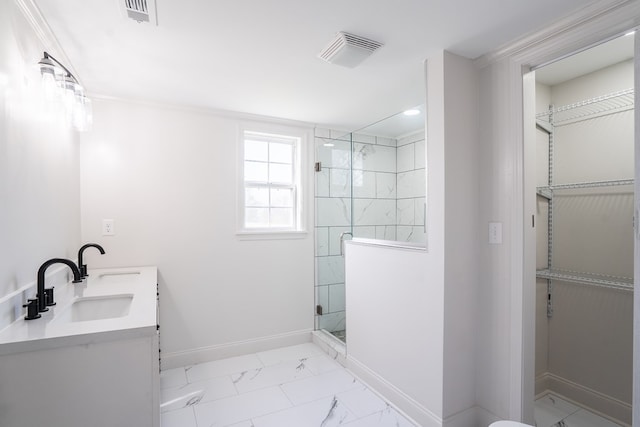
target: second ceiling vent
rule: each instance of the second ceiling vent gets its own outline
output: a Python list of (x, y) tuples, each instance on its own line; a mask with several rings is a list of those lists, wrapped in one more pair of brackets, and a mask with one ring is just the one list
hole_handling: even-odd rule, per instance
[(320, 52), (318, 56), (325, 61), (337, 65), (353, 68), (358, 65), (384, 44), (362, 37), (344, 32), (338, 32), (334, 40), (331, 41), (327, 47)]

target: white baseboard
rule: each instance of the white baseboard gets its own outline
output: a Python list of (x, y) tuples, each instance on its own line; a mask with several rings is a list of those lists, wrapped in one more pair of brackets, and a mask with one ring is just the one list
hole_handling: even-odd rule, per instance
[(630, 426), (632, 417), (632, 405), (620, 400), (548, 372), (541, 375), (536, 378), (536, 390), (542, 390), (537, 396), (550, 392), (579, 406), (592, 412), (609, 419), (617, 423)]
[(549, 373), (545, 373), (538, 375), (535, 379), (535, 398), (536, 400), (544, 395), (550, 391), (549, 377)]
[(389, 403), (404, 416), (412, 421), (417, 425), (424, 427), (443, 427), (443, 420), (428, 409), (423, 406), (363, 364), (347, 354), (347, 367), (359, 380), (368, 385), (370, 389), (378, 394)]
[(222, 344), (183, 351), (166, 353), (162, 352), (161, 357), (162, 369), (168, 369), (185, 366), (242, 355), (288, 346), (311, 342), (311, 329), (296, 331), (276, 335)]
[(324, 330), (317, 330), (312, 332), (312, 342), (317, 345), (332, 358), (343, 366), (347, 368), (346, 351), (346, 347), (344, 343), (334, 336)]

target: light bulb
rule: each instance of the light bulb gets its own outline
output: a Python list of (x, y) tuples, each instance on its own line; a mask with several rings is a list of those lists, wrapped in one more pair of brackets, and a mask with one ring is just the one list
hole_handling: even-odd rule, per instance
[(73, 124), (75, 129), (79, 131), (87, 131), (91, 129), (92, 123), (93, 121), (91, 100), (82, 94), (80, 97), (76, 99), (76, 107), (74, 110), (74, 120)]
[(45, 71), (43, 70), (41, 74), (42, 78), (42, 82), (43, 100), (47, 106), (52, 106), (56, 99), (57, 94), (57, 90), (58, 90), (53, 70), (49, 71)]
[(63, 80), (62, 91), (62, 98), (63, 106), (67, 122), (70, 124), (73, 122), (73, 118), (75, 102), (75, 90), (76, 84), (70, 76), (66, 76)]

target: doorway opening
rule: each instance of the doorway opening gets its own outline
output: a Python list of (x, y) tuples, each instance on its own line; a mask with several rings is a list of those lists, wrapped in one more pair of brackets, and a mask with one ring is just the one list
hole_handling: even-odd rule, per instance
[(536, 172), (535, 391), (536, 400), (534, 416), (538, 427), (550, 427), (558, 425), (631, 426), (632, 412), (633, 366), (634, 202), (634, 37), (623, 36), (535, 70), (536, 123), (535, 164), (526, 160)]

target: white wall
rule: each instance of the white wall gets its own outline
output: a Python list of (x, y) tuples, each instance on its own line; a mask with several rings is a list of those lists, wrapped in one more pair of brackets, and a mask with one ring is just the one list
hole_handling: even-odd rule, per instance
[(442, 282), (437, 280), (438, 270), (442, 271), (442, 266), (432, 264), (435, 257), (421, 249), (409, 250), (348, 241), (346, 245), (346, 261), (347, 349), (348, 367), (422, 426), (440, 426), (442, 417), (442, 350), (443, 321)]
[(486, 241), (487, 232), (478, 219), (477, 210), (481, 196), (478, 183), (480, 167), (478, 160), (480, 153), (478, 130), (478, 82), (477, 71), (470, 60), (444, 52), (444, 80), (445, 180), (445, 259), (444, 308), (444, 410), (445, 425), (465, 425), (466, 417), (474, 418), (473, 409), (475, 405), (475, 366), (477, 341), (476, 320), (480, 308), (477, 303), (478, 293), (478, 274), (479, 262), (477, 254), (480, 240)]
[[(0, 7), (0, 328), (24, 313), (21, 305), (25, 298), (34, 298), (34, 289), (18, 290), (30, 284), (34, 285), (38, 268), (47, 259), (55, 257), (75, 258), (80, 243), (79, 196), (79, 172), (77, 136), (62, 124), (62, 116), (44, 109), (41, 103), (40, 78), (36, 65), (42, 56), (45, 45), (38, 37), (23, 13), (13, 1), (1, 1)], [(51, 273), (60, 268), (52, 266)], [(65, 273), (60, 280), (67, 278)]]
[[(517, 214), (511, 207), (523, 203), (513, 198), (518, 195), (517, 182), (519, 153), (517, 133), (517, 122), (522, 110), (522, 101), (510, 103), (511, 75), (513, 64), (509, 59), (502, 59), (480, 70), (480, 134), (482, 149), (478, 158), (481, 168), (479, 176), (479, 189), (480, 197), (478, 214), (480, 222), (486, 225), (492, 221), (502, 222), (503, 226), (503, 242), (497, 246), (481, 242), (479, 253), (480, 264), (477, 325), (478, 329), (476, 398), (478, 405), (501, 419), (520, 419), (520, 397), (512, 394), (512, 382), (518, 382), (518, 376), (522, 373), (512, 371), (512, 362), (519, 360), (522, 356), (512, 351), (519, 344), (512, 345), (512, 339), (522, 338), (523, 330), (512, 323), (512, 309), (522, 319), (522, 302), (514, 293), (518, 292), (516, 283), (522, 283), (522, 277), (516, 279), (513, 275), (518, 273), (512, 270), (512, 259), (522, 253), (522, 248), (517, 246), (517, 233), (522, 233), (522, 224), (518, 222)], [(514, 300), (520, 301), (520, 305), (513, 304)]]
[[(427, 225), (428, 247), (426, 251), (369, 246), (351, 242), (347, 242), (346, 273), (348, 284), (346, 292), (348, 340), (347, 351), (351, 369), (374, 385), (388, 399), (425, 427), (443, 425), (444, 289), (445, 241), (445, 183), (444, 75), (444, 53), (428, 60), (425, 65), (427, 88), (427, 115), (428, 119), (426, 156), (427, 166)], [(374, 307), (385, 307), (384, 315)]]
[[(237, 239), (236, 233), (236, 148), (240, 121), (204, 112), (97, 99), (94, 103), (94, 130), (83, 137), (81, 154), (82, 236), (84, 240), (100, 243), (106, 249), (107, 255), (86, 252), (89, 267), (149, 265), (158, 265), (160, 293), (161, 348), (166, 366), (231, 355), (289, 342), (287, 336), (294, 340), (307, 339), (313, 327), (314, 280), (312, 212), (307, 204), (309, 233), (301, 239), (250, 241)], [(101, 219), (115, 219), (116, 236), (101, 236)], [(311, 180), (312, 164), (308, 163), (306, 169)]]
[[(488, 415), (479, 413), (476, 403), (476, 328), (478, 288), (478, 247), (481, 234), (476, 211), (479, 201), (477, 184), (479, 171), (478, 158), (477, 71), (471, 61), (446, 52), (441, 52), (427, 59), (427, 97), (428, 245), (426, 252), (349, 242), (346, 256), (347, 296), (348, 359), (353, 363), (352, 369), (374, 382), (384, 395), (423, 425), (470, 426)], [(373, 307), (385, 307), (384, 314)]]

